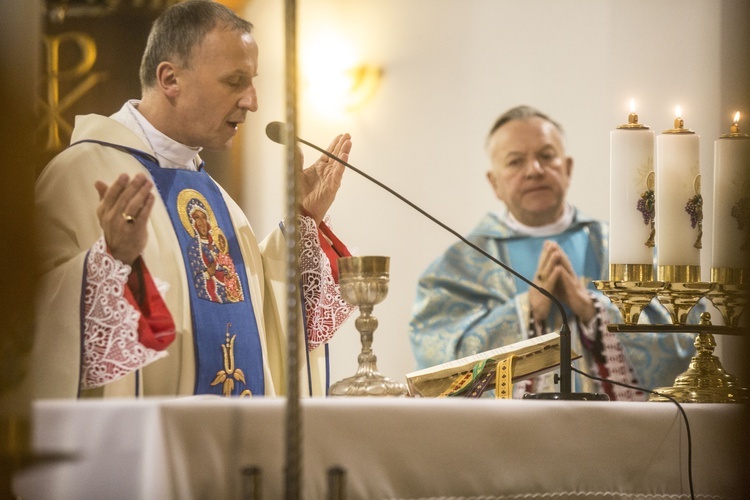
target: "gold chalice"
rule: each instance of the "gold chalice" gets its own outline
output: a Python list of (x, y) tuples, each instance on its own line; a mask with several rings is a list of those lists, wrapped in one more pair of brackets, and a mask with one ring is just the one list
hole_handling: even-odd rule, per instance
[(378, 325), (378, 319), (372, 315), (373, 306), (384, 300), (388, 293), (389, 275), (389, 257), (375, 256), (364, 256), (360, 257), (345, 257), (338, 260), (341, 295), (349, 304), (358, 306), (361, 315), (355, 320), (355, 325), (360, 334), (362, 348), (358, 358), (359, 365), (355, 375), (337, 382), (329, 387), (328, 396), (407, 396), (407, 388), (405, 384), (399, 383), (379, 373), (376, 364), (377, 359), (372, 350), (373, 334)]

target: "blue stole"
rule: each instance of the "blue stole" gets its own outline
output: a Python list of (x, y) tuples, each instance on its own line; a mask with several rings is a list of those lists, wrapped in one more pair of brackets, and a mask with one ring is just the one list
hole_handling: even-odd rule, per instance
[(181, 248), (188, 278), (195, 354), (195, 394), (214, 394), (228, 396), (263, 396), (265, 387), (262, 349), (243, 259), (226, 203), (217, 185), (201, 167), (198, 171), (161, 168), (153, 157), (142, 151), (99, 141), (84, 141), (98, 143), (128, 152), (149, 171), (166, 206)]
[(201, 167), (198, 171), (160, 168), (153, 158), (133, 154), (150, 172), (167, 208), (181, 247), (188, 277), (192, 281), (189, 286), (194, 338), (196, 367), (195, 394), (264, 395), (263, 359), (258, 329), (250, 296), (243, 259), (226, 204), (217, 185)]

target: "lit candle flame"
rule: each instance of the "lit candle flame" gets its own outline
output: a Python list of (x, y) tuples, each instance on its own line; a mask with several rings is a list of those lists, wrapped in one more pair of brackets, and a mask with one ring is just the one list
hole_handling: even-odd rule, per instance
[(628, 117), (628, 125), (633, 126), (635, 126), (634, 127), (638, 125), (638, 116), (635, 112), (635, 106), (634, 99), (631, 98), (630, 103), (630, 113)]
[(730, 134), (738, 134), (740, 133), (739, 122), (740, 117), (740, 113), (741, 112), (737, 111), (734, 117), (734, 121), (730, 127)]
[(676, 112), (676, 118), (680, 119), (681, 117), (682, 119), (681, 112), (681, 108), (678, 104), (678, 106), (676, 106), (676, 109), (675, 114)]

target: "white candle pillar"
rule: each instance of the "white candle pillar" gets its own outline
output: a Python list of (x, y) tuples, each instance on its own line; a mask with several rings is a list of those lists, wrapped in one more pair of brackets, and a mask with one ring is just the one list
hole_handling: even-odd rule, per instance
[(654, 133), (647, 126), (638, 123), (638, 118), (631, 100), (631, 111), (627, 123), (610, 132), (610, 210), (609, 253), (610, 281), (653, 281), (654, 213), (654, 173), (653, 169)]
[(739, 284), (742, 276), (741, 270), (748, 267), (747, 259), (750, 247), (750, 136), (739, 132), (739, 111), (729, 132), (714, 142), (714, 197), (711, 280), (727, 284)]
[(700, 282), (700, 248), (702, 244), (702, 202), (700, 188), (699, 136), (685, 127), (678, 107), (674, 129), (666, 130), (656, 139), (656, 175), (655, 194), (657, 277), (659, 281), (678, 282)]

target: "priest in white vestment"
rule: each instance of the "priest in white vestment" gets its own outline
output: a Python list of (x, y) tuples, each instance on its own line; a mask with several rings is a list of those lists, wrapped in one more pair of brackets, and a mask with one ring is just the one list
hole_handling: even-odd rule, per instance
[[(37, 398), (214, 394), (229, 396), (283, 395), (286, 385), (285, 260), (284, 224), (297, 224), (300, 230), (299, 254), (302, 304), (301, 394), (325, 395), (326, 343), (354, 309), (341, 299), (337, 282), (336, 258), (349, 252), (323, 221), (340, 185), (344, 167), (324, 156), (301, 173), (302, 205), (298, 220), (285, 221), (260, 244), (241, 209), (205, 172), (199, 154), (202, 148), (214, 150), (228, 147), (249, 112), (256, 111), (258, 103), (253, 81), (258, 71), (258, 47), (251, 32), (253, 26), (217, 2), (192, 0), (169, 7), (153, 25), (140, 69), (142, 99), (129, 101), (113, 116), (77, 116), (70, 146), (51, 161), (38, 178), (35, 195), (42, 276), (37, 299), (32, 391)], [(351, 148), (350, 136), (344, 133), (333, 140), (329, 150), (346, 161)]]

